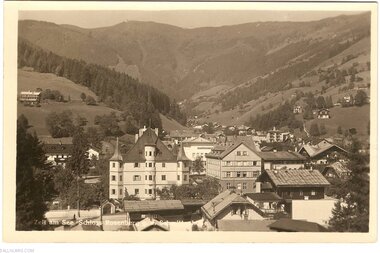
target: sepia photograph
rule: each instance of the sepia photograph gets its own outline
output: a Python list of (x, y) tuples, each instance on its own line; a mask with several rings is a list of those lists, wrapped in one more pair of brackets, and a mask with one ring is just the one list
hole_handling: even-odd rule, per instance
[[(3, 177), (10, 189), (9, 206), (4, 201), (3, 209), (9, 216), (8, 225), (13, 235), (23, 232), (43, 232), (55, 239), (55, 235), (77, 237), (72, 231), (91, 231), (90, 237), (101, 238), (103, 233), (112, 232), (112, 236), (138, 235), (142, 242), (145, 235), (139, 231), (183, 233), (185, 237), (206, 237), (210, 241), (229, 232), (248, 232), (257, 234), (266, 241), (299, 232), (337, 242), (347, 234), (358, 238), (377, 238), (377, 170), (376, 166), (377, 126), (377, 4), (324, 4), (312, 9), (313, 3), (275, 3), (276, 9), (268, 3), (214, 3), (210, 5), (199, 3), (168, 3), (149, 8), (149, 3), (130, 3), (122, 8), (107, 8), (99, 2), (97, 8), (86, 2), (67, 9), (58, 4), (49, 9), (49, 3), (37, 5), (12, 5), (12, 25), (5, 31), (12, 36), (5, 44), (11, 57), (5, 59), (5, 86), (4, 96), (13, 109), (5, 114), (13, 123), (9, 130), (10, 155), (3, 155), (10, 163)], [(8, 240), (17, 240), (16, 236), (7, 236)], [(7, 83), (7, 69), (12, 81)]]

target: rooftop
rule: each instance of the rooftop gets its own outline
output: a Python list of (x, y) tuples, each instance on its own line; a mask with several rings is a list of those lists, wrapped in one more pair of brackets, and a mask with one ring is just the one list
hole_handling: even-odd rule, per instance
[(279, 151), (275, 152), (260, 152), (259, 156), (264, 160), (270, 161), (287, 160), (306, 160), (306, 158), (298, 153), (286, 151)]
[(272, 220), (220, 220), (217, 222), (218, 226), (218, 230), (221, 231), (235, 231), (233, 232), (240, 231), (250, 231), (265, 232), (269, 232), (271, 231), (269, 227), (269, 225), (276, 221)]
[(132, 201), (126, 201), (128, 200), (124, 201), (124, 210), (127, 212), (149, 212), (154, 211), (173, 210), (183, 210), (184, 208), (180, 200), (154, 200)]
[(326, 140), (322, 140), (322, 141), (315, 145), (306, 144), (299, 150), (299, 154), (302, 150), (305, 150), (310, 157), (314, 157), (332, 148), (336, 148), (341, 151), (347, 153), (348, 153), (346, 150)]
[(240, 195), (239, 195), (233, 191), (227, 190), (218, 195), (203, 206), (201, 209), (210, 220), (214, 219), (218, 215), (227, 207), (234, 203), (242, 203), (252, 205), (250, 202)]
[(227, 146), (216, 146), (210, 153), (206, 154), (206, 157), (221, 159), (222, 159), (229, 154), (234, 150), (241, 145), (245, 145), (247, 147), (253, 152), (259, 155), (259, 153), (257, 149), (253, 143), (254, 142), (250, 143), (246, 141), (238, 141), (240, 142), (235, 142), (234, 144)]
[(301, 220), (284, 219), (280, 219), (269, 225), (269, 228), (275, 230), (279, 231), (298, 232), (327, 232), (327, 229), (322, 226), (318, 224), (313, 222), (309, 222)]
[[(273, 183), (277, 186), (329, 186), (330, 184), (324, 176), (317, 170), (312, 170), (300, 169), (298, 170), (267, 170), (262, 174), (267, 174)], [(259, 176), (260, 179), (263, 176)]]
[(177, 161), (176, 157), (168, 148), (158, 137), (152, 129), (147, 129), (128, 152), (123, 156), (125, 162), (145, 162), (145, 146), (147, 145), (154, 144), (156, 147), (156, 152), (157, 152), (155, 160), (158, 162), (175, 162)]
[(269, 201), (278, 201), (283, 199), (275, 193), (273, 192), (265, 192), (263, 193), (246, 193), (245, 196), (246, 196), (252, 200), (259, 201), (264, 201), (262, 202)]

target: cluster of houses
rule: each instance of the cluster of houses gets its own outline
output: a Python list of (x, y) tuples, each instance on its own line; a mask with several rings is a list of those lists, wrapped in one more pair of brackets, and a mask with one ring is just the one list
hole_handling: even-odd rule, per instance
[[(324, 231), (336, 199), (325, 195), (330, 184), (327, 179), (333, 177), (345, 178), (349, 173), (346, 167), (348, 151), (325, 139), (316, 145), (306, 144), (297, 150), (262, 150), (252, 136), (228, 136), (224, 139), (211, 136), (175, 131), (171, 137), (163, 141), (159, 139), (157, 129), (144, 128), (136, 135), (134, 145), (125, 153), (120, 152), (119, 141), (116, 141), (113, 154), (109, 161), (110, 177), (109, 201), (102, 204), (99, 215), (103, 230), (165, 231), (172, 230), (195, 231), (200, 230), (236, 231), (310, 231), (317, 232)], [(196, 184), (204, 174), (217, 180), (219, 184), (219, 194), (212, 199), (192, 199), (170, 200), (160, 199), (159, 190), (176, 185)], [(204, 173), (195, 174), (198, 180), (193, 180), (192, 167), (197, 158), (203, 163)], [(139, 197), (139, 201), (125, 200), (125, 193)], [(118, 225), (105, 225), (104, 221), (119, 221)], [(184, 221), (178, 224), (178, 220)]]
[[(157, 230), (161, 231), (176, 230), (209, 230), (230, 231), (236, 228), (241, 231), (323, 231), (336, 200), (326, 195), (330, 178), (346, 179), (350, 172), (346, 169), (348, 151), (328, 140), (323, 140), (316, 144), (304, 144), (299, 149), (268, 147), (269, 144), (284, 144), (291, 134), (274, 129), (267, 132), (261, 142), (255, 135), (243, 136), (220, 136), (179, 131), (171, 132), (169, 137), (164, 140), (158, 139), (158, 130), (143, 127), (135, 137), (133, 146), (127, 150), (122, 150), (119, 138), (107, 151), (113, 153), (109, 161), (109, 201), (104, 202), (97, 216), (101, 221), (110, 220), (123, 221), (122, 225), (102, 225), (102, 230), (133, 230), (138, 231)], [(219, 185), (219, 195), (212, 199), (194, 199), (166, 200), (160, 199), (159, 191), (174, 185), (178, 186), (200, 183), (205, 176), (216, 179)], [(55, 166), (60, 165), (64, 167), (73, 147), (72, 138), (62, 138), (40, 137), (48, 159)], [(88, 159), (98, 159), (105, 151), (90, 146)], [(124, 200), (127, 193), (141, 199), (138, 201)], [(194, 164), (197, 160), (202, 164), (202, 170), (194, 172)], [(181, 226), (176, 223), (177, 219), (183, 221)]]

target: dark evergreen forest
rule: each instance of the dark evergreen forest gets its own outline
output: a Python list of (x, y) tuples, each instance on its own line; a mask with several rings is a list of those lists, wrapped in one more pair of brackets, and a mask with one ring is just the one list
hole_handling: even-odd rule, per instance
[(84, 85), (94, 92), (99, 98), (99, 102), (103, 102), (109, 107), (123, 111), (123, 116), (130, 115), (140, 128), (144, 125), (161, 128), (161, 121), (158, 114), (161, 113), (176, 120), (182, 124), (186, 124), (186, 115), (181, 112), (175, 100), (171, 100), (166, 94), (123, 73), (117, 72), (106, 67), (94, 64), (87, 63), (82, 60), (77, 60), (64, 57), (48, 52), (37, 47), (25, 39), (19, 38), (18, 49), (18, 69), (26, 66), (33, 67), (35, 71), (43, 73), (52, 73), (58, 76), (64, 77), (78, 84)]

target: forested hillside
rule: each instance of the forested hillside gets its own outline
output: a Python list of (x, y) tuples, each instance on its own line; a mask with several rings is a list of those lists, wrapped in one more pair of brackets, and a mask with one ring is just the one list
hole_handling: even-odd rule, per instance
[(35, 68), (33, 70), (43, 73), (52, 73), (66, 78), (76, 83), (86, 86), (98, 96), (100, 102), (104, 102), (109, 107), (123, 111), (123, 116), (132, 120), (137, 127), (148, 125), (161, 128), (162, 124), (159, 115), (161, 113), (177, 120), (182, 123), (186, 123), (186, 116), (182, 114), (176, 102), (160, 91), (136, 80), (127, 75), (96, 64), (90, 64), (83, 61), (63, 57), (36, 47), (31, 43), (19, 37), (18, 52), (18, 68), (26, 66)]

